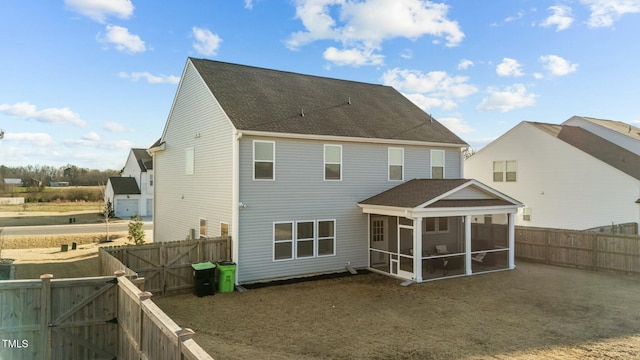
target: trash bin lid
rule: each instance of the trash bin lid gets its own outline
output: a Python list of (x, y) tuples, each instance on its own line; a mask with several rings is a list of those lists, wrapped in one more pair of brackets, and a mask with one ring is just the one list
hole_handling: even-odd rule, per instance
[(195, 270), (203, 270), (212, 269), (216, 267), (212, 262), (204, 262), (202, 263), (198, 263), (192, 264), (192, 268)]

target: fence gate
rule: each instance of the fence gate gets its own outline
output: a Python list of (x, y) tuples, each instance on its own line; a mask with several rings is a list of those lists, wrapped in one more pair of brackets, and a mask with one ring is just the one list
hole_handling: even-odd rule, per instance
[(116, 359), (118, 335), (117, 314), (117, 279), (113, 277), (102, 278), (90, 278), (67, 280), (52, 280), (48, 290), (45, 282), (44, 293), (48, 293), (50, 310), (47, 315), (49, 321), (50, 337), (50, 359)]

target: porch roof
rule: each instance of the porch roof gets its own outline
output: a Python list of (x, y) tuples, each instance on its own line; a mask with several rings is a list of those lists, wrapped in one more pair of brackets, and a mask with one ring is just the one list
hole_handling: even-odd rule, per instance
[(383, 192), (360, 202), (357, 204), (366, 212), (374, 208), (392, 208), (419, 211), (442, 209), (455, 209), (460, 210), (478, 208), (498, 207), (515, 209), (524, 205), (516, 200), (509, 197), (490, 187), (472, 179), (413, 179)]

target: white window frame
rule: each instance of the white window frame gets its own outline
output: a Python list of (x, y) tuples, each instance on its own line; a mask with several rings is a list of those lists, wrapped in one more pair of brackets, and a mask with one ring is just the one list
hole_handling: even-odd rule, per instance
[[(389, 147), (388, 150), (388, 181), (403, 181), (404, 179), (404, 169), (405, 171), (404, 162), (404, 148), (396, 147)], [(401, 154), (401, 163), (399, 164), (392, 164), (391, 161), (391, 153), (395, 150), (400, 150)], [(401, 166), (401, 178), (399, 179), (391, 179), (391, 166)]]
[[(336, 255), (336, 241), (337, 235), (336, 220), (334, 219), (317, 219), (316, 230), (317, 237), (316, 248), (316, 253), (317, 257), (328, 257)], [(321, 222), (333, 222), (333, 237), (320, 237), (319, 231)], [(327, 240), (332, 238), (333, 242), (333, 250), (332, 254), (327, 254), (321, 255), (319, 252), (319, 244), (321, 240)]]
[(153, 187), (153, 174), (148, 174), (149, 184), (150, 187)]
[[(253, 166), (252, 170), (253, 174), (253, 181), (275, 181), (276, 177), (276, 146), (275, 141), (259, 140), (253, 140), (253, 150), (252, 155), (253, 163), (252, 161)], [(256, 143), (266, 143), (271, 144), (272, 148), (272, 155), (273, 159), (269, 161), (270, 160), (256, 160)], [(271, 162), (272, 164), (272, 178), (256, 178), (256, 172), (255, 174), (256, 166), (256, 162), (262, 162), (266, 163)]]
[[(294, 247), (295, 251), (294, 256), (295, 259), (307, 259), (316, 257), (317, 251), (317, 224), (315, 220), (298, 220), (294, 222)], [(313, 226), (313, 230), (310, 238), (306, 238), (300, 239), (298, 236), (298, 225), (302, 223), (311, 223)], [(301, 242), (312, 242), (312, 250), (311, 255), (305, 256), (298, 256), (298, 244)]]
[(531, 208), (527, 207), (526, 207), (524, 208), (523, 209), (523, 221), (531, 222), (532, 213)]
[(185, 149), (185, 175), (193, 175), (195, 172), (195, 151), (194, 147), (189, 147)]
[[(282, 221), (278, 222), (274, 222), (272, 228), (272, 258), (274, 262), (287, 261), (293, 260), (295, 258), (296, 250), (295, 245), (296, 225), (294, 221)], [(276, 224), (291, 224), (291, 239), (280, 240), (276, 240)], [(276, 259), (276, 243), (291, 243), (291, 256), (288, 258)]]
[[(323, 175), (324, 181), (342, 181), (342, 171), (343, 167), (342, 162), (342, 145), (338, 144), (324, 144), (323, 149)], [(329, 162), (327, 159), (327, 148), (331, 147), (335, 147), (339, 148), (340, 154), (340, 160), (337, 162)], [(327, 179), (327, 165), (339, 165), (340, 169), (339, 174), (339, 179)]]
[[(207, 220), (206, 218), (199, 218), (199, 227), (198, 225), (199, 238), (206, 238), (207, 228), (208, 227)], [(204, 233), (202, 233), (203, 223), (204, 221)]]
[(227, 226), (227, 236), (226, 234), (227, 238), (229, 235), (229, 223), (225, 222), (220, 222), (220, 236), (222, 237), (226, 235), (224, 235), (223, 234), (222, 228), (224, 224), (225, 225)]
[[(443, 150), (431, 150), (430, 153), (430, 178), (433, 179), (433, 175), (434, 161), (434, 154), (441, 154), (442, 160), (442, 179), (446, 178), (445, 168), (446, 169), (445, 163), (446, 165), (445, 151)], [(439, 167), (441, 166), (436, 166)]]
[[(493, 161), (493, 167), (492, 171), (493, 177), (493, 182), (517, 182), (518, 172), (518, 167), (517, 160), (501, 160), (497, 161)], [(508, 166), (509, 162), (515, 164), (515, 171), (508, 171)], [(506, 174), (513, 173), (515, 174), (515, 179), (509, 181)], [(496, 164), (501, 164), (501, 171), (496, 171)], [(496, 180), (496, 174), (501, 174), (501, 180)]]

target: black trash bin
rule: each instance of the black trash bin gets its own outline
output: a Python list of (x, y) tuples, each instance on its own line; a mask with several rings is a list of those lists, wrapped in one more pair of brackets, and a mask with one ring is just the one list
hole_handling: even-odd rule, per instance
[(192, 264), (193, 271), (194, 289), (194, 294), (199, 297), (210, 295), (214, 295), (215, 283), (215, 270), (216, 266), (210, 262), (205, 262), (201, 263)]

